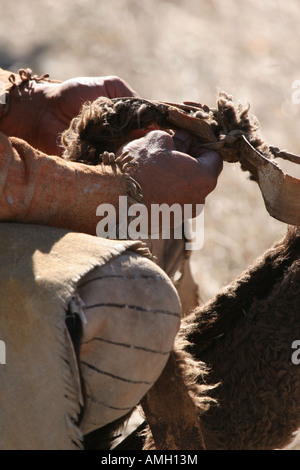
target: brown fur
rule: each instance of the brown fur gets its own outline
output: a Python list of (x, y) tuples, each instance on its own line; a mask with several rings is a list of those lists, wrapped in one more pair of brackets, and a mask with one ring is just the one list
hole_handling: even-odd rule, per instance
[(142, 103), (144, 101), (133, 98), (124, 98), (112, 100), (104, 97), (101, 97), (92, 102), (88, 102), (83, 105), (80, 115), (72, 120), (69, 128), (62, 135), (61, 143), (64, 150), (63, 157), (70, 160), (83, 162), (91, 165), (99, 164), (102, 160), (102, 153), (109, 152), (115, 153), (121, 146), (130, 140), (130, 131), (140, 129), (146, 127), (157, 121), (162, 121), (155, 109)]
[(181, 336), (190, 344), (185, 347), (195, 360), (204, 362), (211, 371), (206, 383), (221, 383), (208, 395), (218, 401), (218, 406), (212, 406), (201, 418), (201, 427), (207, 449), (269, 449), (282, 448), (291, 442), (294, 434), (300, 426), (300, 366), (293, 364), (291, 358), (293, 351), (291, 347), (294, 340), (300, 339), (300, 228), (290, 228), (284, 240), (273, 247), (248, 270), (207, 304), (196, 309), (182, 329)]
[[(176, 125), (172, 125), (168, 117), (168, 105), (161, 104), (136, 98), (122, 98), (110, 99), (103, 96), (94, 101), (85, 103), (82, 108), (80, 114), (72, 120), (69, 128), (62, 135), (61, 144), (64, 149), (63, 157), (67, 159), (94, 165), (101, 163), (103, 152), (115, 152), (124, 144), (131, 139), (132, 131), (143, 129), (151, 129), (155, 128), (176, 130)], [(215, 142), (210, 143), (221, 154), (226, 161), (239, 162), (243, 171), (249, 171), (252, 179), (257, 180), (257, 170), (244, 156), (239, 150), (238, 141), (231, 133), (245, 136), (252, 146), (258, 150), (268, 158), (274, 158), (266, 145), (258, 134), (259, 124), (257, 118), (249, 113), (249, 105), (245, 107), (234, 102), (232, 97), (220, 90), (216, 109), (210, 109), (206, 106), (196, 105), (189, 106), (178, 105), (178, 109), (192, 117), (205, 121), (211, 127)], [(193, 136), (200, 143), (208, 143), (197, 136)]]
[[(197, 411), (197, 417), (199, 418), (208, 411), (212, 405), (217, 403), (216, 402), (212, 395), (211, 391), (216, 387), (213, 383), (207, 384), (207, 378), (208, 370), (206, 364), (200, 360), (195, 361), (193, 357), (186, 351), (188, 344), (184, 337), (179, 334), (176, 338), (173, 350), (173, 355), (177, 365), (177, 374), (180, 374), (184, 382), (189, 395), (195, 404)], [(149, 427), (147, 425), (143, 432), (140, 433), (144, 440), (143, 445), (143, 450), (155, 450), (155, 443)], [(172, 383), (170, 383), (167, 392), (168, 396), (170, 396), (170, 390), (172, 390)], [(163, 402), (163, 395), (162, 397), (162, 405), (167, 406), (168, 404)], [(192, 439), (191, 436), (186, 436), (186, 440)], [(182, 450), (192, 449), (192, 447), (186, 447)], [(200, 420), (200, 429), (201, 427), (201, 418)], [(164, 426), (163, 420), (161, 425)]]
[[(300, 365), (293, 364), (291, 357), (293, 352), (292, 342), (300, 338), (300, 228), (290, 227), (285, 238), (277, 243), (231, 284), (225, 288), (213, 299), (203, 306), (198, 308), (184, 320), (175, 344), (175, 352), (179, 368), (191, 395), (198, 408), (198, 415), (206, 449), (241, 450), (278, 449), (289, 445), (300, 425)], [(150, 430), (146, 429), (144, 433), (145, 440), (144, 449), (155, 449)]]

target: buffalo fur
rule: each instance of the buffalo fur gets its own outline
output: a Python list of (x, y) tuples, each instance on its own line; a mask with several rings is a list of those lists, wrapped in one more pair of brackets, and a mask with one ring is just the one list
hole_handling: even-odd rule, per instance
[(210, 374), (206, 379), (206, 384), (220, 383), (208, 393), (218, 404), (209, 408), (200, 418), (201, 427), (207, 449), (276, 449), (285, 447), (293, 440), (294, 434), (300, 427), (300, 366), (292, 362), (292, 344), (296, 339), (300, 340), (300, 228), (289, 228), (286, 236), (281, 242), (277, 243), (231, 284), (205, 305), (196, 309), (187, 319), (180, 332), (181, 337), (187, 344), (182, 348), (188, 351), (195, 361), (203, 361), (210, 370)]

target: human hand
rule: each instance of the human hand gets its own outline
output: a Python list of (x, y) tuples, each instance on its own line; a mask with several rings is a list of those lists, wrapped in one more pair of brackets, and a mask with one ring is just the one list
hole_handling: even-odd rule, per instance
[(61, 155), (62, 150), (59, 144), (59, 135), (68, 128), (71, 120), (78, 115), (84, 102), (94, 100), (100, 96), (105, 96), (109, 98), (138, 96), (136, 92), (123, 80), (115, 76), (105, 77), (78, 77), (59, 83), (45, 83), (30, 81), (30, 85), (24, 84), (18, 90), (19, 94), (13, 91), (8, 114), (1, 119), (1, 131), (7, 135), (22, 138), (34, 147), (48, 154)]
[(141, 186), (144, 192), (143, 201), (148, 208), (153, 204), (160, 204), (165, 203), (169, 205), (176, 203), (193, 205), (195, 215), (196, 204), (203, 204), (207, 195), (216, 187), (218, 176), (222, 170), (223, 164), (222, 160), (218, 153), (201, 147), (195, 143), (191, 135), (185, 131), (179, 131), (173, 135), (161, 130), (148, 132), (145, 136), (127, 143), (117, 153), (127, 151), (139, 165), (128, 170), (130, 174)]

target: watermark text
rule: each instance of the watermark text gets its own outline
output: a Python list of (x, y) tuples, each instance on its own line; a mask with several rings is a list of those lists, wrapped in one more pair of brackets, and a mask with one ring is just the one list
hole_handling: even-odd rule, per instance
[(300, 340), (296, 340), (294, 341), (293, 342), (291, 348), (296, 350), (292, 353), (291, 359), (293, 364), (297, 365), (300, 364)]
[(128, 200), (126, 196), (120, 196), (119, 201), (118, 214), (116, 208), (111, 204), (102, 204), (97, 207), (96, 213), (101, 219), (97, 225), (96, 230), (97, 236), (112, 239), (129, 239), (133, 240), (162, 239), (185, 239), (185, 248), (188, 250), (199, 250), (203, 247), (204, 239), (204, 204), (198, 204), (194, 206), (187, 204), (184, 205), (174, 204), (170, 206), (167, 204), (152, 204), (150, 210), (150, 215), (147, 207), (143, 204), (136, 203), (128, 206)]
[(6, 345), (4, 341), (0, 340), (0, 365), (2, 364), (6, 364)]
[(6, 102), (5, 84), (2, 80), (1, 80), (0, 81), (0, 105), (3, 104), (7, 103)]

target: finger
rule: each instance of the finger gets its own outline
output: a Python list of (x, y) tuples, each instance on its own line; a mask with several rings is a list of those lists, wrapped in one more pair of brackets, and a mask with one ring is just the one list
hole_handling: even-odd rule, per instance
[(190, 134), (187, 131), (183, 130), (178, 130), (180, 131), (176, 131), (173, 137), (173, 138), (175, 149), (181, 152), (185, 153), (189, 153), (190, 148), (192, 143), (192, 139)]
[(200, 155), (195, 159), (203, 166), (207, 167), (215, 176), (216, 177), (218, 177), (221, 172), (223, 168), (223, 160), (222, 158), (217, 152), (205, 149), (201, 149), (202, 151), (202, 155)]
[(65, 81), (55, 87), (48, 87), (48, 95), (58, 100), (59, 108), (62, 108), (67, 119), (71, 119), (78, 114), (83, 104), (88, 101), (93, 101), (100, 97), (116, 98), (118, 97), (137, 96), (137, 94), (125, 81), (118, 77), (112, 76), (106, 77), (79, 77), (68, 80)]
[(124, 151), (128, 150), (130, 152), (135, 151), (141, 154), (146, 156), (164, 153), (168, 153), (173, 150), (175, 150), (174, 142), (172, 136), (168, 133), (164, 131), (159, 130), (155, 130), (149, 132), (145, 135), (137, 139), (132, 140), (124, 145), (118, 150), (117, 155)]
[(154, 131), (150, 131), (147, 135), (143, 137), (144, 141), (145, 144), (148, 145), (149, 150), (154, 153), (154, 152), (165, 151), (170, 151), (175, 150), (174, 140), (173, 139), (173, 135), (169, 134), (167, 131), (159, 130), (152, 130)]
[(64, 87), (70, 87), (79, 86), (80, 90), (83, 94), (85, 100), (94, 100), (101, 96), (105, 96), (109, 98), (126, 97), (138, 96), (137, 92), (124, 80), (116, 76), (100, 76), (98, 77), (79, 77), (68, 80), (64, 83)]
[(110, 98), (127, 97), (137, 97), (139, 96), (137, 92), (124, 80), (116, 76), (107, 76), (109, 77), (105, 77), (104, 82), (107, 94), (106, 96)]

